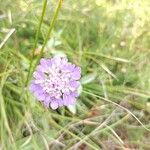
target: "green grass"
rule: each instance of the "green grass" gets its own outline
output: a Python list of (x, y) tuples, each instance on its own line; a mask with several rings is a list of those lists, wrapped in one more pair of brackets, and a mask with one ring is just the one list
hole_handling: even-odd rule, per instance
[[(77, 149), (81, 150), (85, 149), (90, 150), (129, 149), (150, 150), (150, 67), (150, 5), (150, 0), (108, 0), (86, 0), (82, 1), (74, 0), (67, 1), (55, 0), (49, 1), (45, 0), (41, 1), (37, 0), (0, 0), (0, 136), (0, 149), (9, 150), (39, 150), (44, 149), (57, 150), (61, 149), (66, 150)], [(82, 87), (80, 90), (81, 94), (76, 103), (75, 110), (64, 107), (54, 110), (44, 108), (41, 104), (37, 102), (28, 89), (28, 85), (32, 79), (32, 74), (41, 57), (51, 57), (55, 54), (61, 53), (66, 54), (70, 61), (78, 65), (82, 68), (82, 80), (81, 78)]]

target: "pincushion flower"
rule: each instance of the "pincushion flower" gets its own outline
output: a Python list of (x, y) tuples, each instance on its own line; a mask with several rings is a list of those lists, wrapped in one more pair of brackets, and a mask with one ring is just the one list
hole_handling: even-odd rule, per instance
[(66, 57), (62, 57), (56, 56), (50, 59), (42, 58), (40, 61), (40, 63), (33, 74), (33, 79), (30, 85), (30, 90), (34, 95), (37, 99), (39, 101), (47, 107), (49, 107), (49, 106), (53, 109), (57, 109), (58, 107), (71, 105), (75, 104), (76, 100), (78, 96), (77, 91), (80, 85), (79, 78), (80, 80), (81, 75), (81, 71), (80, 67), (76, 66), (76, 65), (69, 62), (68, 61)]

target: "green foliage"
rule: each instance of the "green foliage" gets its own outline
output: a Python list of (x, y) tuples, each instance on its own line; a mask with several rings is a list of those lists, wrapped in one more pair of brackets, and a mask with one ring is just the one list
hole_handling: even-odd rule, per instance
[[(49, 1), (29, 0), (1, 0), (0, 3), (0, 123), (0, 149), (9, 150), (19, 150), (64, 149), (93, 149), (97, 150), (102, 149), (106, 150), (113, 149), (150, 149), (150, 116), (150, 104), (149, 100), (150, 96), (150, 30), (150, 19), (149, 0), (89, 0), (79, 1), (81, 0), (57, 1), (53, 0)], [(29, 83), (32, 78), (32, 73), (36, 65), (41, 57), (50, 57), (55, 54), (60, 55), (67, 55), (69, 60), (82, 67), (82, 75), (80, 93), (76, 106), (72, 107), (63, 107), (56, 110), (46, 109), (39, 103), (35, 99), (28, 90)]]

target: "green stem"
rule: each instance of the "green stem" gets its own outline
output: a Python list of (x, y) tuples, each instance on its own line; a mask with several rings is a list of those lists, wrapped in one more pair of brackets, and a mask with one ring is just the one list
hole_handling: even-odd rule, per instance
[(55, 13), (50, 24), (50, 26), (45, 39), (42, 47), (38, 58), (37, 59), (36, 63), (33, 69), (34, 70), (36, 66), (39, 62), (39, 61), (43, 54), (44, 49), (49, 38), (51, 34), (52, 30), (54, 26), (59, 13), (62, 3), (63, 0), (59, 0), (57, 7), (55, 11)]
[(30, 62), (29, 71), (27, 77), (27, 81), (26, 79), (25, 85), (27, 85), (29, 81), (30, 74), (33, 63), (34, 56), (38, 41), (38, 39), (40, 32), (41, 27), (45, 13), (46, 12), (47, 0), (45, 0), (43, 4), (42, 14), (41, 15), (39, 25), (38, 25), (35, 37), (34, 48), (33, 46), (32, 56), (32, 60)]
[[(31, 70), (31, 74), (35, 69), (40, 60), (41, 56), (42, 57), (44, 49), (49, 38), (51, 34), (53, 28), (56, 22), (58, 15), (60, 11), (60, 10), (63, 0), (59, 0), (58, 4), (55, 11), (54, 15), (50, 24), (50, 26), (45, 39), (42, 47), (39, 55), (34, 66), (33, 67), (32, 72)], [(29, 79), (28, 77), (27, 84), (25, 85), (27, 85), (30, 78), (30, 73), (29, 75)]]

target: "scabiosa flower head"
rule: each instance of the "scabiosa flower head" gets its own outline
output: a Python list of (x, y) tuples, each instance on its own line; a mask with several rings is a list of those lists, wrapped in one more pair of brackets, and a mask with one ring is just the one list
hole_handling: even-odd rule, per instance
[(81, 75), (81, 68), (69, 62), (68, 61), (66, 57), (62, 57), (56, 56), (50, 59), (43, 58), (40, 60), (40, 64), (37, 66), (36, 70), (33, 74), (33, 79), (30, 85), (30, 89), (34, 96), (47, 107), (51, 107), (52, 109), (56, 109), (64, 105), (66, 106), (69, 105), (73, 105), (76, 101), (76, 97), (78, 96), (77, 91), (78, 88), (80, 84), (78, 80), (80, 79)]

